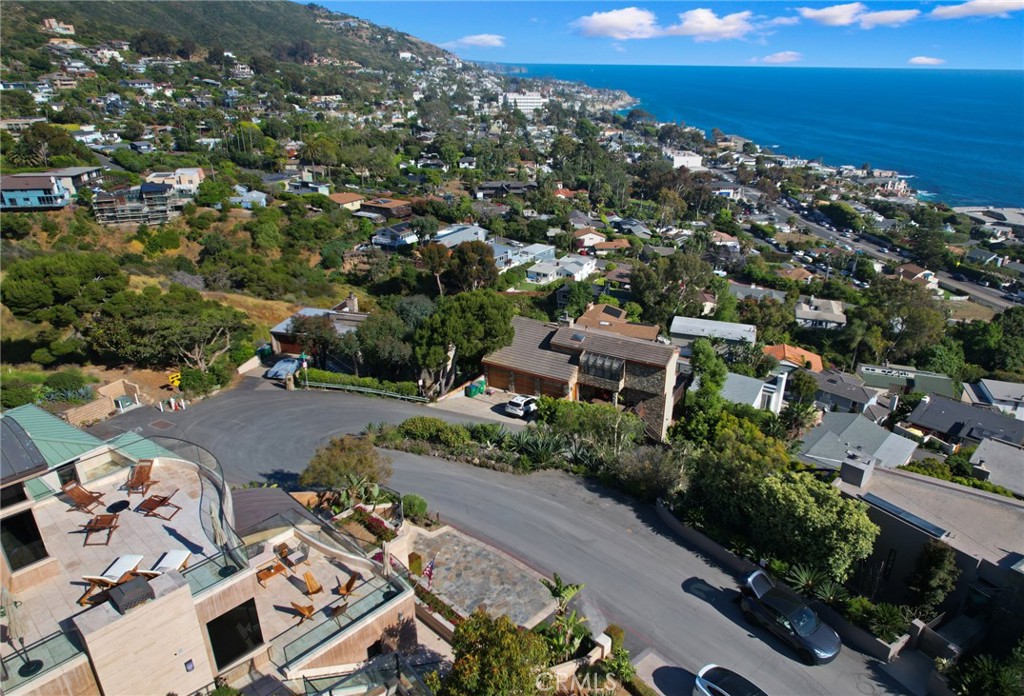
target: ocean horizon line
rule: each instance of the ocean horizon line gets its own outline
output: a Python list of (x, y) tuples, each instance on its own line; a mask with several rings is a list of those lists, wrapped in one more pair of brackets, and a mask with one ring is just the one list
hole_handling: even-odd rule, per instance
[(838, 70), (861, 71), (897, 71), (929, 73), (934, 72), (1012, 73), (1024, 73), (1024, 68), (1017, 69), (1003, 68), (969, 68), (934, 66), (866, 67), (848, 66), (824, 66), (754, 63), (738, 65), (670, 64), (620, 63), (530, 62), (477, 61), (469, 61), (484, 65), (498, 65), (510, 67), (547, 66), (613, 68), (716, 68), (731, 69), (754, 68), (802, 70)]

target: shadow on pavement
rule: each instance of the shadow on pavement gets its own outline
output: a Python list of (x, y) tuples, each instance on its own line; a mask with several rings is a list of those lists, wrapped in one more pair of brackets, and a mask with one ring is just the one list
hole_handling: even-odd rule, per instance
[(269, 472), (261, 472), (261, 475), (267, 483), (276, 485), (286, 491), (298, 489), (298, 473), (288, 471), (281, 469), (276, 469)]
[(663, 666), (655, 669), (652, 676), (655, 687), (667, 696), (680, 695), (684, 696), (692, 693), (695, 681), (695, 676), (687, 670), (673, 666)]
[(780, 655), (791, 660), (798, 666), (802, 665), (796, 653), (787, 645), (765, 628), (753, 625), (745, 619), (740, 606), (740, 593), (737, 589), (716, 587), (698, 577), (693, 577), (684, 581), (681, 586), (684, 592), (704, 601), (715, 608), (724, 616), (734, 623), (748, 631), (748, 637), (756, 639), (768, 645)]

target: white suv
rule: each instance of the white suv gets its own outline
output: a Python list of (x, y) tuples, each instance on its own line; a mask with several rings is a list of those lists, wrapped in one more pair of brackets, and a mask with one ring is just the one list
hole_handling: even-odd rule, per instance
[(526, 418), (537, 410), (537, 398), (530, 396), (514, 395), (507, 403), (505, 407), (505, 413), (510, 416)]

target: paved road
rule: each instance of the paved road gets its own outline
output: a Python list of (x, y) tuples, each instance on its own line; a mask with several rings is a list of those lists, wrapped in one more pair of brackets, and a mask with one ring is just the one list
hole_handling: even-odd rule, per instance
[[(712, 661), (739, 669), (772, 694), (879, 694), (900, 692), (875, 662), (847, 649), (830, 665), (812, 668), (801, 665), (790, 651), (761, 630), (749, 630), (734, 603), (736, 580), (678, 543), (658, 520), (652, 508), (558, 472), (542, 472), (526, 477), (489, 471), (426, 457), (395, 453), (392, 485), (402, 491), (421, 493), (449, 523), (512, 554), (544, 574), (558, 572), (568, 580), (587, 583), (578, 600), (595, 631), (612, 621), (626, 628), (633, 654), (652, 647), (671, 664), (655, 671), (654, 681), (666, 694), (689, 693), (693, 672)], [(423, 406), (337, 394), (286, 392), (250, 378), (243, 386), (181, 412), (160, 414), (150, 409), (136, 410), (91, 429), (100, 437), (140, 428), (142, 433), (187, 439), (208, 448), (222, 461), (229, 479), (237, 483), (267, 477), (281, 481), (301, 470), (317, 446), (336, 434), (361, 430), (367, 422), (396, 421), (427, 411)], [(174, 424), (162, 429), (151, 426), (161, 420)], [(428, 411), (458, 421), (458, 415)]]

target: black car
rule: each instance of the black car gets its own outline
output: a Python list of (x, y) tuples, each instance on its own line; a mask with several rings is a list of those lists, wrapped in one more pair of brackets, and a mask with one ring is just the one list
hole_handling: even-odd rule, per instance
[(744, 616), (750, 623), (763, 626), (778, 636), (796, 650), (801, 659), (808, 664), (826, 664), (836, 658), (841, 648), (841, 642), (837, 633), (830, 627), (822, 622), (818, 616), (795, 592), (774, 581), (764, 570), (756, 570), (746, 580), (745, 586), (741, 588), (741, 606)]

